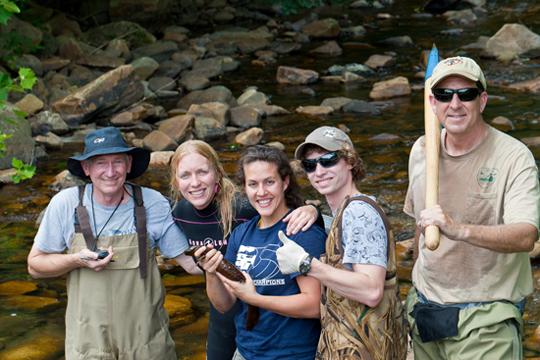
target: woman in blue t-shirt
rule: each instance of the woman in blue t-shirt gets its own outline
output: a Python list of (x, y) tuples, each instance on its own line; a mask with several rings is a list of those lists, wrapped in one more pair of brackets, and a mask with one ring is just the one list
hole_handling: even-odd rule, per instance
[[(189, 244), (193, 246), (211, 245), (216, 249), (225, 254), (227, 248), (229, 235), (236, 226), (253, 218), (257, 213), (244, 196), (239, 196), (235, 186), (227, 176), (214, 149), (206, 142), (198, 140), (191, 140), (183, 143), (176, 149), (171, 161), (171, 173), (170, 182), (172, 197), (176, 201), (173, 210), (173, 217), (176, 223), (183, 231), (188, 239)], [(236, 348), (234, 316), (239, 304), (223, 315), (210, 306), (207, 343), (207, 360), (230, 360)], [(317, 210), (312, 206), (303, 206), (283, 219), (287, 224), (287, 232), (293, 234), (299, 231), (308, 229), (317, 217)], [(322, 222), (320, 218), (318, 223)]]
[[(276, 148), (259, 145), (246, 149), (239, 161), (238, 176), (250, 203), (259, 215), (236, 227), (230, 236), (225, 258), (242, 270), (247, 279), (245, 283), (233, 282), (215, 272), (224, 255), (214, 249), (198, 260), (207, 273), (207, 290), (210, 300), (219, 311), (225, 312), (234, 306), (238, 299), (241, 309), (235, 316), (237, 350), (234, 359), (262, 360), (269, 359), (289, 359), (310, 360), (314, 358), (320, 332), (319, 315), (320, 283), (312, 278), (303, 276), (298, 273), (287, 275), (281, 273), (277, 264), (276, 251), (281, 245), (278, 235), (279, 230), (285, 231), (286, 225), (281, 221), (293, 209), (302, 205), (298, 186), (286, 155)], [(319, 226), (313, 226), (308, 229), (293, 236), (294, 241), (301, 245), (311, 256), (318, 257), (324, 250), (325, 233)], [(257, 324), (250, 330), (246, 329), (248, 304), (260, 307), (260, 314)], [(204, 249), (199, 249), (195, 256), (201, 255)]]

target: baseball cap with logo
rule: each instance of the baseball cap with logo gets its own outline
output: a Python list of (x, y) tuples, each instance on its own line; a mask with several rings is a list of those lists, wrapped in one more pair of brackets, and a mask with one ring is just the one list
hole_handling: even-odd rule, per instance
[(458, 56), (445, 59), (439, 62), (434, 69), (430, 79), (431, 89), (435, 88), (437, 84), (445, 78), (454, 75), (460, 76), (481, 84), (484, 90), (488, 89), (485, 77), (479, 65), (471, 58)]
[(146, 170), (149, 164), (150, 158), (150, 152), (145, 149), (133, 147), (129, 147), (126, 143), (120, 131), (114, 127), (108, 127), (96, 130), (85, 136), (85, 148), (81, 155), (70, 157), (67, 163), (68, 170), (74, 175), (83, 178), (88, 178), (85, 174), (81, 165), (81, 161), (89, 159), (94, 156), (111, 154), (126, 153), (132, 156), (132, 160), (131, 171), (126, 175), (127, 179), (133, 179), (143, 174)]
[(316, 145), (328, 151), (336, 151), (346, 149), (354, 150), (354, 147), (352, 141), (346, 133), (335, 127), (323, 126), (314, 130), (306, 137), (305, 141), (296, 148), (295, 153), (295, 158), (300, 160), (304, 153), (305, 147), (310, 144)]

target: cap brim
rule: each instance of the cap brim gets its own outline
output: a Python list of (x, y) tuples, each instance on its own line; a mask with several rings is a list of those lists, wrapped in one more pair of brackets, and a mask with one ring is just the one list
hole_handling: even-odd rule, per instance
[(470, 74), (457, 73), (450, 71), (447, 72), (442, 74), (441, 74), (436, 78), (431, 77), (431, 85), (430, 85), (432, 89), (439, 83), (447, 77), (452, 76), (456, 76), (464, 78), (475, 82), (479, 81), (479, 78)]
[(86, 154), (70, 157), (67, 162), (67, 167), (70, 173), (76, 176), (85, 179), (89, 179), (85, 174), (81, 164), (81, 161), (89, 159), (95, 156), (122, 153), (126, 153), (132, 156), (132, 161), (131, 170), (126, 177), (128, 179), (133, 179), (138, 177), (144, 173), (148, 167), (150, 160), (150, 153), (147, 149), (131, 147), (133, 148), (117, 147), (119, 148), (110, 148), (102, 149)]
[(342, 147), (337, 145), (329, 144), (316, 143), (314, 142), (306, 141), (301, 144), (296, 148), (295, 153), (294, 155), (296, 159), (301, 160), (301, 158), (304, 154), (303, 155), (306, 146), (309, 145), (314, 145), (319, 147), (328, 151), (337, 151), (342, 149)]

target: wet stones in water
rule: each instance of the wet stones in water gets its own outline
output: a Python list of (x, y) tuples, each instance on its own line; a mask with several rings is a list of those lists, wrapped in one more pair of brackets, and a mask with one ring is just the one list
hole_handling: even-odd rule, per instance
[(477, 21), (477, 17), (474, 12), (470, 8), (465, 10), (455, 11), (448, 11), (443, 14), (443, 17), (449, 22), (456, 25), (460, 25), (465, 26), (470, 25)]
[(386, 55), (374, 54), (373, 56), (372, 54), (364, 64), (369, 67), (373, 69), (377, 69), (377, 68), (390, 66), (394, 64), (396, 59), (392, 56)]
[(508, 87), (512, 89), (520, 91), (524, 91), (534, 93), (539, 93), (540, 91), (540, 77), (538, 77), (533, 79), (519, 82), (509, 85)]
[(201, 104), (211, 102), (220, 102), (226, 104), (230, 106), (236, 106), (237, 104), (236, 100), (230, 90), (224, 86), (218, 85), (209, 88), (205, 90), (194, 91), (188, 94), (181, 99), (178, 103), (177, 107), (183, 109), (188, 109), (191, 104)]
[(239, 106), (230, 109), (231, 124), (237, 126), (241, 128), (247, 128), (261, 125), (261, 120), (262, 116), (261, 112), (252, 106)]
[(171, 159), (174, 154), (174, 151), (155, 151), (151, 153), (151, 156), (149, 165), (149, 169), (164, 168), (168, 168)]
[(305, 85), (310, 84), (316, 82), (319, 78), (319, 74), (315, 71), (286, 66), (279, 66), (277, 72), (276, 79), (279, 84), (298, 85)]
[(414, 44), (410, 36), (406, 35), (402, 35), (404, 36), (397, 36), (388, 38), (381, 41), (380, 40), (380, 44), (389, 46), (400, 47), (413, 46)]
[(171, 295), (169, 294), (165, 296), (164, 307), (167, 312), (169, 316), (169, 324), (171, 328), (173, 328), (185, 325), (191, 323), (195, 320), (195, 316), (193, 312), (192, 305), (191, 301), (184, 297), (176, 295)]
[(316, 54), (318, 55), (333, 56), (337, 56), (341, 55), (343, 51), (336, 41), (330, 41), (310, 51), (310, 53)]
[(37, 290), (37, 286), (34, 282), (15, 280), (11, 281), (7, 281), (0, 284), (0, 296), (6, 296), (21, 295)]
[(514, 129), (515, 128), (513, 122), (509, 119), (503, 116), (496, 116), (491, 122), (492, 125), (498, 129), (502, 131), (510, 131)]
[(226, 134), (226, 127), (216, 119), (202, 116), (196, 116), (194, 124), (194, 131), (196, 138), (207, 141), (216, 139), (224, 137)]
[(341, 65), (334, 65), (329, 68), (328, 67), (327, 73), (331, 75), (341, 75), (346, 72), (351, 72), (357, 74), (363, 74), (367, 75), (375, 73), (372, 69), (367, 66), (362, 64), (352, 63), (351, 64)]
[(264, 93), (257, 91), (257, 87), (250, 87), (243, 92), (238, 98), (237, 101), (238, 105), (256, 105), (267, 104), (269, 101), (268, 97)]
[(302, 28), (302, 32), (312, 38), (336, 38), (339, 34), (341, 30), (340, 26), (337, 20), (330, 18), (326, 18), (328, 19), (318, 20), (310, 23), (306, 25)]
[(159, 63), (155, 60), (150, 57), (140, 57), (132, 62), (131, 64), (133, 67), (135, 72), (141, 80), (145, 80), (151, 76), (159, 67)]
[(261, 128), (255, 127), (250, 129), (249, 129), (239, 134), (235, 137), (235, 142), (244, 146), (249, 146), (259, 144), (262, 139), (264, 132)]
[(191, 91), (201, 90), (207, 88), (211, 84), (210, 80), (206, 77), (201, 75), (186, 73), (188, 74), (183, 75), (179, 82), (186, 90)]
[(371, 103), (367, 102), (363, 100), (352, 100), (343, 105), (342, 111), (348, 113), (366, 114), (375, 115), (380, 115), (381, 113), (379, 107)]
[(135, 59), (142, 57), (150, 57), (158, 62), (162, 62), (171, 58), (171, 56), (174, 52), (178, 51), (178, 46), (175, 42), (169, 41), (157, 41), (157, 42), (139, 47), (133, 50), (132, 54)]
[(158, 151), (175, 150), (178, 145), (178, 143), (172, 139), (166, 134), (163, 131), (155, 130), (150, 133), (144, 137), (143, 141), (144, 147), (153, 151)]
[(42, 310), (60, 306), (60, 303), (58, 299), (54, 298), (39, 296), (17, 295), (0, 298), (0, 303), (3, 308), (16, 310)]
[(62, 138), (55, 134), (51, 132), (46, 133), (48, 134), (42, 135), (37, 135), (34, 139), (38, 145), (39, 144), (44, 145), (47, 150), (59, 150), (63, 148), (63, 142)]
[(346, 105), (352, 101), (352, 99), (344, 97), (336, 97), (332, 98), (328, 98), (323, 100), (320, 105), (323, 106), (328, 106), (332, 107), (335, 111), (339, 111), (340, 110)]
[(405, 77), (401, 76), (392, 79), (375, 83), (369, 95), (371, 99), (378, 100), (396, 97), (402, 96), (406, 96), (411, 94), (411, 88), (408, 79)]
[(18, 344), (7, 344), (6, 349), (0, 351), (0, 360), (30, 360), (53, 359), (59, 358), (64, 351), (64, 337), (62, 329), (50, 326), (45, 327), (40, 327), (34, 331), (26, 333), (23, 339), (19, 339)]
[(182, 142), (188, 138), (194, 125), (195, 116), (191, 114), (187, 114), (185, 115), (181, 115), (175, 116), (160, 122), (158, 130), (168, 135), (172, 139), (178, 143)]
[(521, 24), (505, 24), (500, 30), (487, 41), (486, 46), (486, 52), (501, 61), (507, 62), (524, 53), (531, 50), (540, 48), (540, 36)]
[(221, 102), (214, 101), (200, 104), (192, 104), (189, 108), (187, 114), (197, 117), (198, 116), (206, 117), (214, 119), (224, 126), (228, 124), (230, 119), (230, 109), (229, 105)]
[(334, 110), (332, 107), (328, 106), (299, 106), (301, 107), (297, 107), (295, 111), (298, 113), (311, 116), (322, 116), (331, 114)]
[(257, 105), (253, 107), (255, 108), (261, 113), (263, 117), (272, 116), (277, 116), (290, 114), (290, 112), (282, 107), (275, 105)]

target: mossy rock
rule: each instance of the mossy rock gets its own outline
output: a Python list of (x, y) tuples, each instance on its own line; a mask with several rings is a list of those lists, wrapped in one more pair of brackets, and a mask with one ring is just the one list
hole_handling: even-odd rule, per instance
[(0, 283), (0, 296), (6, 296), (21, 295), (37, 290), (37, 286), (35, 283), (27, 281), (14, 280)]
[(128, 42), (130, 49), (133, 49), (145, 45), (154, 43), (156, 39), (151, 33), (136, 23), (128, 21), (117, 21), (93, 28), (83, 33), (82, 40), (94, 46), (101, 46), (114, 39), (123, 39)]

